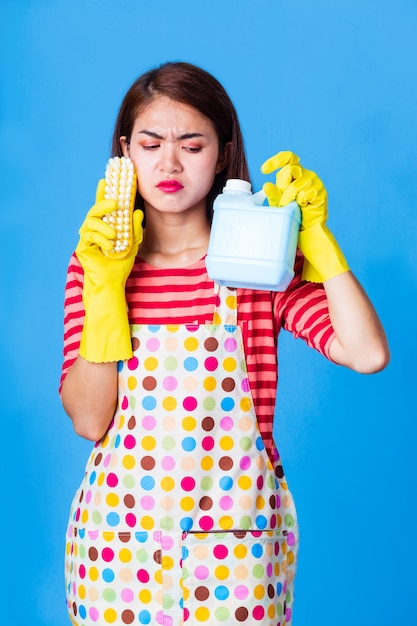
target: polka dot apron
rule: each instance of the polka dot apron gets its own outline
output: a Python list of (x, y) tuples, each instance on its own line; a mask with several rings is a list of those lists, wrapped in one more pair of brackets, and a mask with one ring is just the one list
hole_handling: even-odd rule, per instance
[(73, 626), (97, 626), (139, 624), (175, 626), (254, 624), (277, 626), (291, 625), (293, 582), (296, 564), (298, 536), (295, 508), (278, 460), (276, 469), (268, 457), (258, 427), (246, 371), (242, 336), (237, 323), (236, 290), (220, 287), (212, 324), (190, 325), (132, 326), (133, 358), (119, 364), (119, 405), (106, 436), (93, 447), (84, 478), (73, 500), (67, 534), (66, 579), (68, 609)]

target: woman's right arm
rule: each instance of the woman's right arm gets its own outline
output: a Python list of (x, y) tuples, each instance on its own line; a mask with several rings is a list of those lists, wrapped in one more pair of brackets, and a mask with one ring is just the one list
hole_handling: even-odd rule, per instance
[(72, 421), (75, 432), (84, 438), (94, 441), (101, 439), (107, 430), (116, 408), (117, 400), (117, 362), (101, 363), (92, 363), (78, 356), (66, 375), (62, 384), (61, 397), (64, 409)]
[(143, 213), (139, 209), (133, 212), (133, 239), (131, 248), (123, 259), (104, 255), (103, 250), (111, 250), (114, 244), (115, 229), (103, 221), (103, 216), (117, 208), (117, 201), (105, 199), (105, 181), (100, 179), (96, 193), (96, 202), (90, 210), (79, 232), (80, 238), (68, 272), (65, 297), (64, 346), (65, 359), (62, 376), (61, 397), (64, 408), (72, 421), (76, 432), (81, 436), (95, 441), (101, 438), (107, 430), (115, 411), (117, 402), (117, 362), (131, 358), (132, 350), (128, 314), (125, 296), (125, 283), (131, 271), (143, 234), (142, 225)]

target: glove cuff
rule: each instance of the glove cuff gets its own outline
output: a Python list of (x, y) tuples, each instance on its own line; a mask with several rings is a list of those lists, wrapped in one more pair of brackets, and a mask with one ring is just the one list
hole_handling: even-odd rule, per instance
[(132, 349), (130, 329), (127, 311), (127, 307), (123, 288), (116, 290), (91, 290), (87, 280), (84, 285), (83, 298), (85, 309), (85, 318), (79, 350), (79, 353), (85, 360), (96, 363), (112, 362), (131, 358), (133, 353)]
[(312, 282), (324, 282), (335, 276), (350, 270), (348, 264), (335, 238), (329, 229), (323, 223), (319, 223), (299, 232), (298, 246), (305, 258), (302, 275), (302, 279)]

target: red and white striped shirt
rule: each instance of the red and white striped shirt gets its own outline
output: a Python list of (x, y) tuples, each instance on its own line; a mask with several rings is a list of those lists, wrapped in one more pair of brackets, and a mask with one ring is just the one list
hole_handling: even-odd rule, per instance
[[(242, 329), (249, 381), (260, 428), (267, 450), (271, 453), (273, 434), (273, 422), (278, 375), (277, 339), (281, 328), (288, 330), (297, 338), (302, 338), (311, 346), (328, 358), (330, 345), (335, 335), (330, 321), (326, 296), (322, 285), (301, 281), (302, 257), (297, 255), (294, 278), (285, 293), (243, 289), (237, 289), (238, 323)], [(126, 296), (130, 324), (175, 324), (212, 323), (215, 298), (213, 281), (208, 278), (204, 258), (189, 267), (174, 269), (163, 269), (152, 267), (138, 257), (126, 284)], [(69, 264), (65, 293), (64, 344), (64, 358), (60, 386), (78, 353), (84, 319), (84, 308), (82, 300), (83, 280), (83, 269), (74, 253)]]

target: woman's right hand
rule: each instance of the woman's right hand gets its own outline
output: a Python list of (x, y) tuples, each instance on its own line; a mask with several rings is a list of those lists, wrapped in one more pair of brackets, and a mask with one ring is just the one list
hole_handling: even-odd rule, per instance
[(138, 248), (143, 236), (142, 222), (144, 213), (137, 209), (133, 214), (133, 244), (129, 253), (124, 258), (110, 258), (103, 253), (103, 249), (108, 250), (113, 247), (114, 229), (102, 220), (102, 216), (115, 210), (117, 202), (104, 198), (105, 186), (104, 180), (100, 180), (97, 189), (95, 205), (90, 209), (80, 230), (80, 239), (76, 249), (76, 254), (84, 271), (83, 298), (85, 317), (79, 352), (85, 360), (95, 363), (103, 363), (128, 359), (132, 356), (132, 350), (125, 292), (126, 281), (133, 267)]
[(143, 219), (143, 212), (139, 210), (133, 212), (133, 245), (128, 255), (122, 258), (110, 258), (103, 253), (112, 249), (116, 233), (114, 228), (101, 218), (117, 209), (117, 201), (105, 198), (105, 180), (101, 179), (97, 186), (95, 203), (88, 212), (86, 217), (79, 231), (80, 238), (76, 250), (76, 254), (84, 271), (85, 276), (97, 286), (124, 285), (132, 269), (143, 235), (142, 223)]
[(114, 229), (102, 220), (103, 216), (115, 210), (117, 202), (104, 198), (105, 180), (100, 180), (97, 189), (95, 203), (88, 213), (79, 232), (80, 238), (76, 249), (76, 253), (84, 272), (83, 298), (85, 317), (79, 351), (79, 355), (69, 370), (62, 387), (62, 401), (65, 410), (72, 420), (76, 432), (81, 436), (94, 441), (100, 439), (106, 431), (116, 408), (117, 398), (117, 361), (129, 358), (132, 354), (130, 331), (125, 295), (125, 283), (132, 269), (139, 245), (143, 236), (142, 223), (143, 215), (142, 211), (134, 211), (133, 220), (133, 248), (125, 258), (109, 258), (102, 251), (113, 248)]

